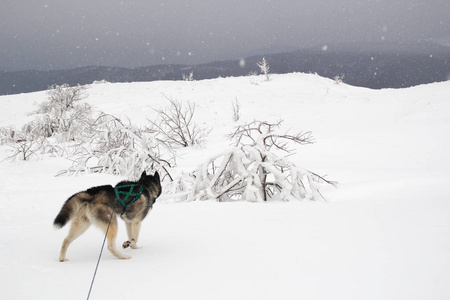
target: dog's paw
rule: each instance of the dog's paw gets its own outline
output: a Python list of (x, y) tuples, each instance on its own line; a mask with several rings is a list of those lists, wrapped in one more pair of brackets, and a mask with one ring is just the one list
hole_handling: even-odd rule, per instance
[(128, 255), (122, 255), (122, 256), (118, 258), (123, 259), (129, 259), (132, 257)]
[(133, 249), (137, 249), (139, 248), (136, 243), (134, 239), (130, 240), (132, 241), (127, 241), (122, 244), (122, 247), (125, 249), (129, 247), (131, 247)]

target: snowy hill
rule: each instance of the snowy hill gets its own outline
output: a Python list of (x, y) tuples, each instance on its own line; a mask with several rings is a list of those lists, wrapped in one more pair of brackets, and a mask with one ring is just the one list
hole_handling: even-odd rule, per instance
[[(89, 85), (87, 101), (96, 109), (141, 124), (157, 116), (154, 110), (167, 105), (167, 97), (196, 103), (196, 122), (211, 130), (203, 145), (179, 150), (175, 173), (191, 171), (207, 157), (230, 146), (225, 136), (237, 125), (255, 120), (275, 121), (283, 118), (283, 129), (294, 131), (312, 131), (317, 143), (299, 147), (291, 158), (296, 164), (339, 182), (339, 187), (323, 186), (321, 191), (327, 201), (313, 201), (250, 203), (245, 202), (221, 203), (212, 201), (184, 203), (158, 202), (143, 224), (140, 241), (141, 250), (122, 250), (132, 256), (132, 260), (118, 260), (107, 251), (103, 253), (91, 299), (130, 299), (138, 297), (165, 299), (450, 299), (450, 151), (450, 81), (401, 89), (374, 90), (349, 86), (316, 75), (296, 74), (273, 75), (268, 82), (259, 76), (186, 82), (165, 81)], [(54, 230), (52, 222), (64, 201), (74, 193), (95, 185), (116, 183), (123, 178), (110, 175), (54, 176), (57, 172), (71, 165), (68, 159), (46, 157), (25, 162), (6, 160), (12, 149), (4, 145), (0, 147), (0, 221), (4, 243), (0, 251), (0, 262), (4, 275), (0, 284), (5, 299), (79, 299), (87, 296), (103, 237), (98, 229), (90, 229), (70, 246), (66, 264), (58, 261), (59, 249), (68, 229)], [(33, 118), (28, 114), (37, 108), (34, 104), (47, 100), (45, 91), (0, 97), (0, 127), (11, 126), (19, 128)], [(241, 119), (237, 122), (232, 121), (232, 104), (236, 100), (241, 104)], [(120, 220), (118, 243), (126, 239), (125, 228)]]
[(193, 72), (194, 78), (200, 80), (220, 77), (241, 76), (259, 73), (258, 64), (264, 56), (270, 66), (272, 73), (283, 74), (295, 72), (314, 73), (331, 79), (340, 75), (346, 83), (356, 86), (379, 89), (386, 88), (403, 88), (422, 84), (445, 81), (449, 79), (450, 73), (450, 47), (443, 41), (420, 41), (418, 42), (385, 43), (331, 44), (297, 50), (282, 47), (278, 50), (270, 49), (256, 51), (242, 57), (238, 57), (232, 60), (218, 61), (193, 65), (167, 64), (133, 68), (125, 68), (102, 66), (89, 66), (66, 70), (58, 70), (0, 71), (0, 95), (7, 95), (42, 90), (54, 84), (67, 83), (71, 85), (90, 83), (94, 81), (105, 80), (112, 82), (134, 82), (164, 80), (181, 80), (183, 75)]

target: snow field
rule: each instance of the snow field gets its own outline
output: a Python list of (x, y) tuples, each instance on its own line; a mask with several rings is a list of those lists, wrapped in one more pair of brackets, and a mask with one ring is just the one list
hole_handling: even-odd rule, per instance
[[(223, 137), (233, 129), (231, 102), (236, 98), (241, 104), (241, 123), (257, 120), (273, 121), (284, 118), (284, 129), (312, 131), (317, 143), (301, 147), (291, 159), (300, 166), (340, 182), (338, 189), (325, 186), (320, 190), (328, 202), (217, 203), (212, 201), (187, 203), (157, 203), (143, 224), (138, 250), (121, 250), (132, 256), (131, 260), (117, 260), (105, 249), (90, 299), (130, 299), (138, 297), (165, 299), (450, 299), (450, 153), (450, 81), (398, 90), (374, 90), (352, 87), (313, 75), (303, 74), (273, 75), (268, 83), (261, 77), (246, 77), (187, 82), (169, 82), (100, 84), (89, 87), (87, 101), (97, 109), (142, 124), (155, 113), (152, 109), (166, 105), (165, 96), (184, 101), (189, 100), (197, 104), (196, 122), (213, 128), (203, 146), (180, 150), (176, 173), (193, 171), (206, 157), (222, 152), (230, 143)], [(67, 264), (58, 261), (60, 247), (68, 229), (53, 230), (52, 222), (64, 201), (74, 193), (92, 186), (121, 181), (122, 177), (98, 174), (53, 177), (58, 171), (71, 165), (65, 158), (45, 158), (28, 162), (4, 160), (0, 162), (0, 223), (4, 245), (0, 249), (0, 265), (4, 271), (0, 285), (5, 299), (79, 299), (87, 296), (103, 237), (99, 229), (90, 229), (69, 247)], [(0, 97), (0, 126), (20, 126), (30, 120), (28, 113), (35, 109), (32, 103), (46, 100), (45, 92)], [(118, 247), (126, 238), (125, 227), (120, 220)], [(0, 146), (0, 160), (8, 155), (9, 147)]]

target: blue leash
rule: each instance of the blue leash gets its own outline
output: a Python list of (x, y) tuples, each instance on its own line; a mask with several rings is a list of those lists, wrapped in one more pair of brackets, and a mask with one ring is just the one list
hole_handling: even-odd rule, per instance
[[(89, 299), (93, 286), (101, 258), (105, 243), (107, 235), (112, 219), (114, 215), (114, 211), (118, 201), (123, 207), (123, 211), (121, 215), (125, 213), (126, 208), (137, 200), (142, 194), (144, 189), (141, 185), (137, 184), (128, 184), (130, 185), (125, 185), (115, 186), (114, 190), (117, 202), (114, 203), (114, 205), (105, 235), (100, 252), (99, 256), (90, 287), (87, 298), (89, 300)], [(139, 186), (142, 188), (136, 193), (132, 191)], [(126, 201), (131, 197), (133, 197), (130, 201)], [(125, 189), (129, 189), (128, 191)], [(123, 197), (120, 196), (123, 195)]]
[(113, 208), (112, 209), (111, 215), (105, 235), (100, 252), (96, 266), (91, 283), (87, 298), (87, 300), (89, 300), (93, 286), (96, 276), (99, 265), (104, 247), (107, 236), (110, 226), (112, 219), (114, 215), (114, 211), (115, 209), (116, 203), (115, 203)]

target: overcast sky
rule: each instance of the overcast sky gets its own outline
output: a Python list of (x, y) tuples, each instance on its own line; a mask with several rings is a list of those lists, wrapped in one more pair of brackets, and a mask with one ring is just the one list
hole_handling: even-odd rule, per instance
[(47, 70), (93, 65), (133, 67), (172, 63), (195, 63), (242, 57), (257, 50), (277, 45), (297, 48), (338, 43), (384, 42), (450, 38), (450, 0), (203, 0), (167, 0), (163, 1), (141, 0), (78, 0), (74, 1), (52, 0), (0, 0), (0, 68), (12, 70), (34, 69)]

